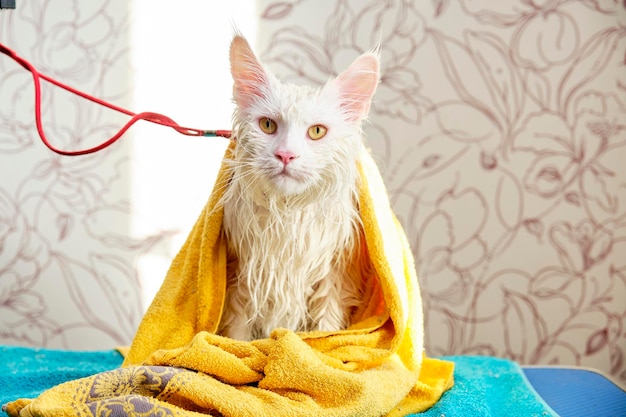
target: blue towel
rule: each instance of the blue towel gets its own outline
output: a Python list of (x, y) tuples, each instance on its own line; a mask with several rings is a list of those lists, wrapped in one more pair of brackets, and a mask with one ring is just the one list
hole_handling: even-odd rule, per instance
[[(555, 415), (531, 387), (520, 367), (512, 361), (490, 357), (464, 356), (450, 356), (442, 358), (455, 362), (455, 385), (441, 399), (435, 406), (423, 413), (411, 415), (422, 417), (447, 417), (532, 416), (539, 417)], [(0, 346), (0, 374), (3, 381), (0, 385), (0, 405), (19, 398), (33, 398), (45, 390), (66, 381), (79, 378), (114, 369), (122, 364), (122, 357), (116, 350), (98, 351), (68, 351)]]
[(473, 416), (494, 417), (498, 416), (515, 417), (529, 417), (558, 416), (555, 412), (549, 407), (535, 391), (518, 364), (509, 360), (485, 356), (450, 356), (441, 358), (455, 362), (454, 380), (456, 384), (443, 395), (439, 402), (430, 409), (423, 413), (414, 415), (421, 417), (462, 417)]
[[(75, 351), (40, 349), (16, 347), (0, 346), (0, 405), (4, 404), (19, 398), (34, 398), (47, 389), (67, 381), (76, 379), (117, 368), (121, 365), (123, 358), (117, 350), (95, 351)], [(1, 417), (6, 413), (0, 412)]]

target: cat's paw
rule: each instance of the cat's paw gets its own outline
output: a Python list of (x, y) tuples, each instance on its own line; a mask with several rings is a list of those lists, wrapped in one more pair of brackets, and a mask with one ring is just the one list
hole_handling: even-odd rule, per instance
[(224, 329), (221, 333), (221, 335), (229, 338), (241, 341), (248, 341), (252, 340), (252, 335), (249, 326), (242, 326), (236, 327), (228, 327)]
[(347, 324), (345, 318), (341, 315), (338, 314), (334, 315), (328, 315), (319, 319), (316, 326), (315, 330), (329, 332), (333, 332), (342, 330), (346, 328)]

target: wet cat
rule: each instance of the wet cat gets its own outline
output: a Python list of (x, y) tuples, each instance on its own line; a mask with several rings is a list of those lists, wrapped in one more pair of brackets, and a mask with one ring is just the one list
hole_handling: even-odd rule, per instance
[(364, 246), (358, 208), (358, 158), (363, 149), (361, 123), (367, 116), (379, 78), (379, 63), (376, 53), (366, 53), (357, 58), (346, 70), (320, 88), (282, 83), (261, 64), (245, 39), (237, 34), (231, 43), (230, 54), (231, 73), (234, 81), (233, 94), (236, 107), (233, 117), (233, 132), (237, 142), (231, 163), (231, 182), (223, 197), (224, 218), (223, 225), (229, 247), (228, 289), (219, 333), (236, 339), (249, 340), (268, 337), (272, 330), (279, 327), (297, 331), (336, 331), (349, 327), (353, 312), (361, 302)]

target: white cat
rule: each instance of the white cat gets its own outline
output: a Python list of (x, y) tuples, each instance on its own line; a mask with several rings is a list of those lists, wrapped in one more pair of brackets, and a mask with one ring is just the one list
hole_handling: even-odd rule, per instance
[(227, 296), (219, 332), (231, 338), (246, 340), (268, 337), (273, 329), (280, 327), (296, 331), (335, 331), (347, 328), (351, 323), (351, 315), (362, 299), (364, 276), (369, 268), (359, 215), (357, 161), (363, 149), (361, 123), (366, 117), (379, 79), (377, 54), (367, 53), (357, 58), (347, 70), (319, 89), (281, 83), (259, 63), (244, 37), (234, 36), (230, 50), (230, 62), (234, 85), (233, 91), (236, 108), (233, 118), (233, 134), (237, 142), (232, 162), (232, 179), (223, 199), (224, 229), (229, 245), (229, 271)]

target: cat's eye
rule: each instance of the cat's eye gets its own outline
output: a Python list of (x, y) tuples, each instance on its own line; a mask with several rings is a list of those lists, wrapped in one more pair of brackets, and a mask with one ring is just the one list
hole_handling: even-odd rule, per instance
[(275, 133), (277, 129), (277, 125), (275, 121), (270, 118), (265, 117), (260, 119), (259, 120), (259, 126), (263, 132), (267, 134), (271, 134)]
[(308, 128), (308, 135), (310, 139), (314, 140), (318, 140), (323, 138), (326, 134), (327, 132), (327, 128), (321, 125), (314, 125)]

